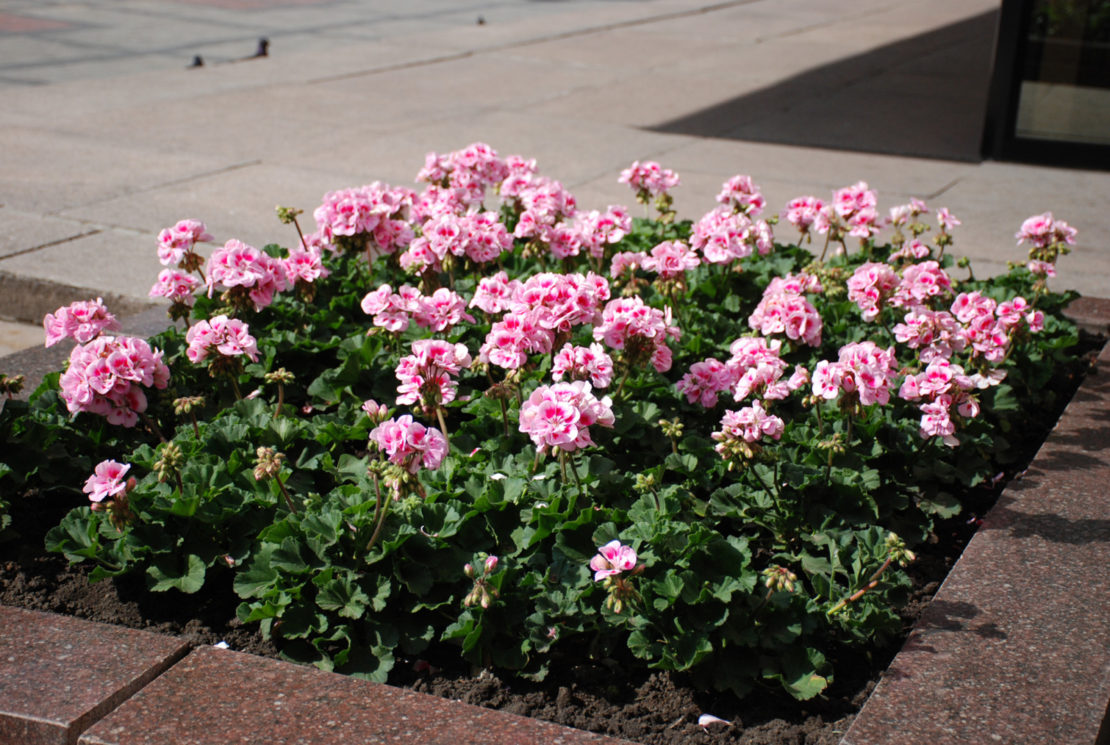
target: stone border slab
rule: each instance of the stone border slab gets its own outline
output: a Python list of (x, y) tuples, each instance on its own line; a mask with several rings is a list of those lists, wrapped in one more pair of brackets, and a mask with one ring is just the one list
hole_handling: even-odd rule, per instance
[(62, 615), (0, 606), (0, 742), (13, 745), (74, 745), (81, 732), (143, 687), (187, 653), (189, 645), (178, 639), (143, 631), (97, 623)]
[(558, 745), (631, 745), (625, 741), (519, 716), (239, 652), (204, 647), (199, 648), (87, 732), (80, 738), (79, 745), (224, 745), (230, 742), (309, 743), (316, 745), (348, 745), (352, 743), (394, 743), (398, 745), (520, 745), (525, 742)]

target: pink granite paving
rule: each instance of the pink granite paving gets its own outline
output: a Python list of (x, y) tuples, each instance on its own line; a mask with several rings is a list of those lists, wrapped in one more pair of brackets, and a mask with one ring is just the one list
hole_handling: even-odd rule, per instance
[(207, 647), (199, 648), (81, 736), (80, 745), (227, 745), (239, 743), (338, 745), (389, 743), (396, 745), (621, 745), (624, 741), (518, 716), (252, 655)]
[(939, 745), (1009, 743), (1044, 743), (1054, 745), (1103, 745), (1110, 742), (1110, 726), (1105, 723), (1110, 697), (1110, 489), (1110, 345), (1098, 359), (1098, 372), (1088, 377), (1022, 480), (1008, 487), (948, 577), (843, 740), (841, 745)]
[(0, 33), (26, 33), (47, 30), (70, 28), (73, 24), (63, 21), (30, 17), (9, 13), (0, 12)]
[(102, 624), (60, 615), (0, 606), (0, 742), (4, 745), (73, 745), (81, 732), (184, 655), (189, 647), (180, 640), (147, 632)]

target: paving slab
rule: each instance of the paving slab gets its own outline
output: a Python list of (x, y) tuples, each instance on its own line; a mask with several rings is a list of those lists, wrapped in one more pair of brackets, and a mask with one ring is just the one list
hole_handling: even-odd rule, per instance
[(16, 745), (74, 745), (81, 732), (102, 717), (184, 655), (189, 647), (179, 639), (53, 614), (0, 606), (0, 742)]
[(631, 745), (625, 741), (510, 714), (243, 653), (206, 647), (196, 650), (81, 736), (80, 745), (222, 745), (252, 742), (325, 745), (373, 744), (418, 745), (520, 745), (525, 742), (552, 745)]
[(78, 221), (62, 219), (33, 212), (26, 212), (0, 205), (0, 259), (18, 253), (47, 245), (60, 243), (97, 232), (100, 228)]

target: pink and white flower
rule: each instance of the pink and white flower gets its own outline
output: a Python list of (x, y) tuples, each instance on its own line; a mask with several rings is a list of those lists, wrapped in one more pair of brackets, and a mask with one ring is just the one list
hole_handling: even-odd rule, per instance
[(211, 241), (214, 237), (207, 233), (206, 226), (202, 222), (190, 219), (178, 221), (173, 227), (163, 229), (158, 236), (158, 256), (161, 263), (168, 267), (185, 268), (181, 266), (186, 254), (193, 252), (197, 242)]
[(565, 378), (572, 380), (588, 380), (594, 388), (607, 388), (611, 384), (613, 371), (613, 361), (600, 344), (594, 343), (588, 347), (576, 346), (566, 343), (554, 357), (551, 373), (554, 381), (561, 381)]
[(608, 395), (600, 399), (593, 395), (590, 384), (581, 380), (541, 386), (534, 391), (521, 407), (519, 429), (530, 436), (539, 452), (546, 452), (548, 448), (558, 448), (565, 451), (572, 451), (596, 444), (592, 440), (589, 427), (594, 424), (611, 428), (615, 421)]
[(117, 462), (113, 460), (105, 460), (96, 465), (94, 472), (87, 480), (82, 490), (89, 495), (90, 502), (98, 503), (125, 492), (134, 484), (124, 479), (130, 468), (130, 464)]
[(426, 427), (413, 419), (410, 414), (383, 422), (370, 432), (369, 440), (383, 451), (390, 462), (400, 466), (410, 473), (417, 473), (421, 467), (431, 470), (438, 468), (447, 453), (448, 447), (446, 439), (438, 429)]
[(105, 331), (120, 330), (120, 324), (114, 315), (108, 310), (100, 297), (93, 301), (78, 301), (57, 309), (54, 313), (49, 313), (44, 317), (43, 324), (45, 332), (45, 346), (49, 347), (66, 338), (72, 338), (80, 344), (88, 343)]
[(218, 354), (224, 357), (233, 357), (243, 355), (256, 362), (258, 358), (257, 341), (250, 335), (248, 325), (240, 320), (223, 315), (218, 315), (210, 319), (199, 321), (190, 328), (186, 335), (188, 346), (186, 354), (190, 361), (196, 364), (203, 361), (213, 354)]
[(717, 196), (717, 201), (734, 211), (754, 218), (761, 214), (766, 202), (758, 187), (754, 183), (749, 175), (735, 175), (722, 185), (722, 190)]
[(627, 168), (622, 171), (618, 180), (619, 183), (627, 184), (638, 193), (638, 197), (649, 198), (657, 198), (680, 184), (680, 178), (675, 172), (668, 169), (664, 169), (655, 161), (635, 161)]
[(200, 285), (200, 281), (191, 275), (176, 269), (162, 269), (159, 274), (157, 281), (152, 287), (149, 293), (150, 297), (163, 297), (175, 304), (192, 307), (195, 301), (195, 293)]
[(630, 572), (635, 569), (638, 559), (635, 551), (629, 546), (621, 544), (619, 540), (614, 540), (598, 548), (598, 552), (591, 560), (589, 566), (594, 572), (594, 581), (597, 582), (612, 576), (618, 575), (623, 572)]

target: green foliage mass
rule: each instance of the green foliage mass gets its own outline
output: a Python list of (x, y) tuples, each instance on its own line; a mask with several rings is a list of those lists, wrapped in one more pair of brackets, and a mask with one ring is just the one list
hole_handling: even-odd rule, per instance
[[(1018, 336), (1004, 364), (1005, 382), (980, 393), (982, 416), (961, 422), (959, 448), (920, 436), (918, 405), (893, 396), (889, 405), (846, 407), (798, 393), (774, 405), (785, 426), (781, 439), (763, 441), (742, 463), (721, 458), (711, 437), (725, 408), (740, 408), (726, 395), (713, 411), (688, 402), (674, 387), (692, 364), (711, 356), (727, 360), (729, 343), (752, 332), (747, 321), (771, 278), (801, 272), (814, 258), (801, 247), (778, 245), (772, 253), (742, 260), (743, 271), (703, 264), (678, 288), (639, 279), (639, 295), (653, 307), (672, 306), (682, 333), (670, 372), (616, 367), (612, 429), (592, 428), (596, 447), (543, 458), (517, 426), (518, 401), (486, 395), (502, 369), (463, 371), (459, 399), (447, 407), (451, 453), (396, 501), (382, 486), (382, 456), (367, 438), (375, 424), (362, 408), (363, 400), (395, 401), (397, 361), (425, 331), (414, 326), (399, 336), (373, 329), (358, 302), (382, 283), (414, 282), (387, 256), (369, 265), (360, 253), (328, 257), (332, 277), (320, 282), (312, 302), (286, 292), (265, 310), (239, 312), (258, 341), (260, 358), (236, 375), (241, 400), (229, 381), (187, 361), (185, 332), (176, 325), (151, 340), (173, 370), (169, 389), (151, 393), (148, 415), (181, 456), (174, 466), (153, 431), (116, 429), (93, 415), (68, 416), (52, 375), (27, 403), (9, 402), (0, 418), (0, 492), (64, 491), (83, 504), (81, 487), (99, 459), (131, 463), (128, 519), (77, 505), (46, 538), (49, 549), (95, 565), (94, 578), (144, 572), (151, 591), (196, 592), (210, 583), (232, 580), (242, 622), (257, 623), (290, 659), (383, 681), (400, 655), (460, 654), (475, 666), (497, 666), (537, 678), (577, 657), (615, 658), (625, 666), (688, 671), (706, 685), (743, 694), (759, 683), (780, 686), (802, 700), (821, 693), (834, 673), (827, 660), (843, 645), (868, 645), (900, 631), (898, 609), (909, 587), (891, 533), (913, 548), (928, 539), (935, 519), (958, 514), (965, 495), (1011, 464), (1023, 423), (1053, 404), (1053, 379), (1071, 366), (1077, 330), (1058, 312), (1071, 297), (1046, 293), (1022, 267), (992, 281), (962, 281), (957, 291), (979, 291), (1001, 300), (1022, 293), (1048, 315), (1044, 332)], [(822, 345), (784, 344), (784, 359), (812, 370), (819, 360), (835, 360), (841, 344), (870, 337), (886, 348), (903, 312), (890, 308), (869, 324), (843, 290), (846, 276), (867, 259), (882, 261), (892, 247), (872, 246), (820, 265), (825, 292), (809, 296), (824, 320)], [(588, 566), (599, 547), (615, 539), (635, 549), (639, 562), (619, 612)], [(687, 238), (691, 225), (639, 220), (616, 250), (647, 250), (661, 240)], [(534, 355), (517, 380), (523, 397), (548, 378), (549, 356)], [(447, 335), (476, 354), (490, 325), (484, 317)], [(283, 454), (275, 478), (254, 478), (258, 448)], [(512, 276), (523, 277), (540, 269), (517, 250), (503, 259)], [(460, 264), (451, 279), (466, 298), (477, 282)], [(197, 297), (196, 319), (220, 313), (219, 300)], [(194, 413), (175, 413), (175, 399), (204, 396)], [(280, 367), (294, 374), (284, 385), (264, 379)], [(594, 339), (585, 326), (568, 340), (586, 346)], [(679, 420), (683, 431), (665, 435), (660, 420)], [(481, 568), (487, 556), (500, 557), (492, 573)]]

